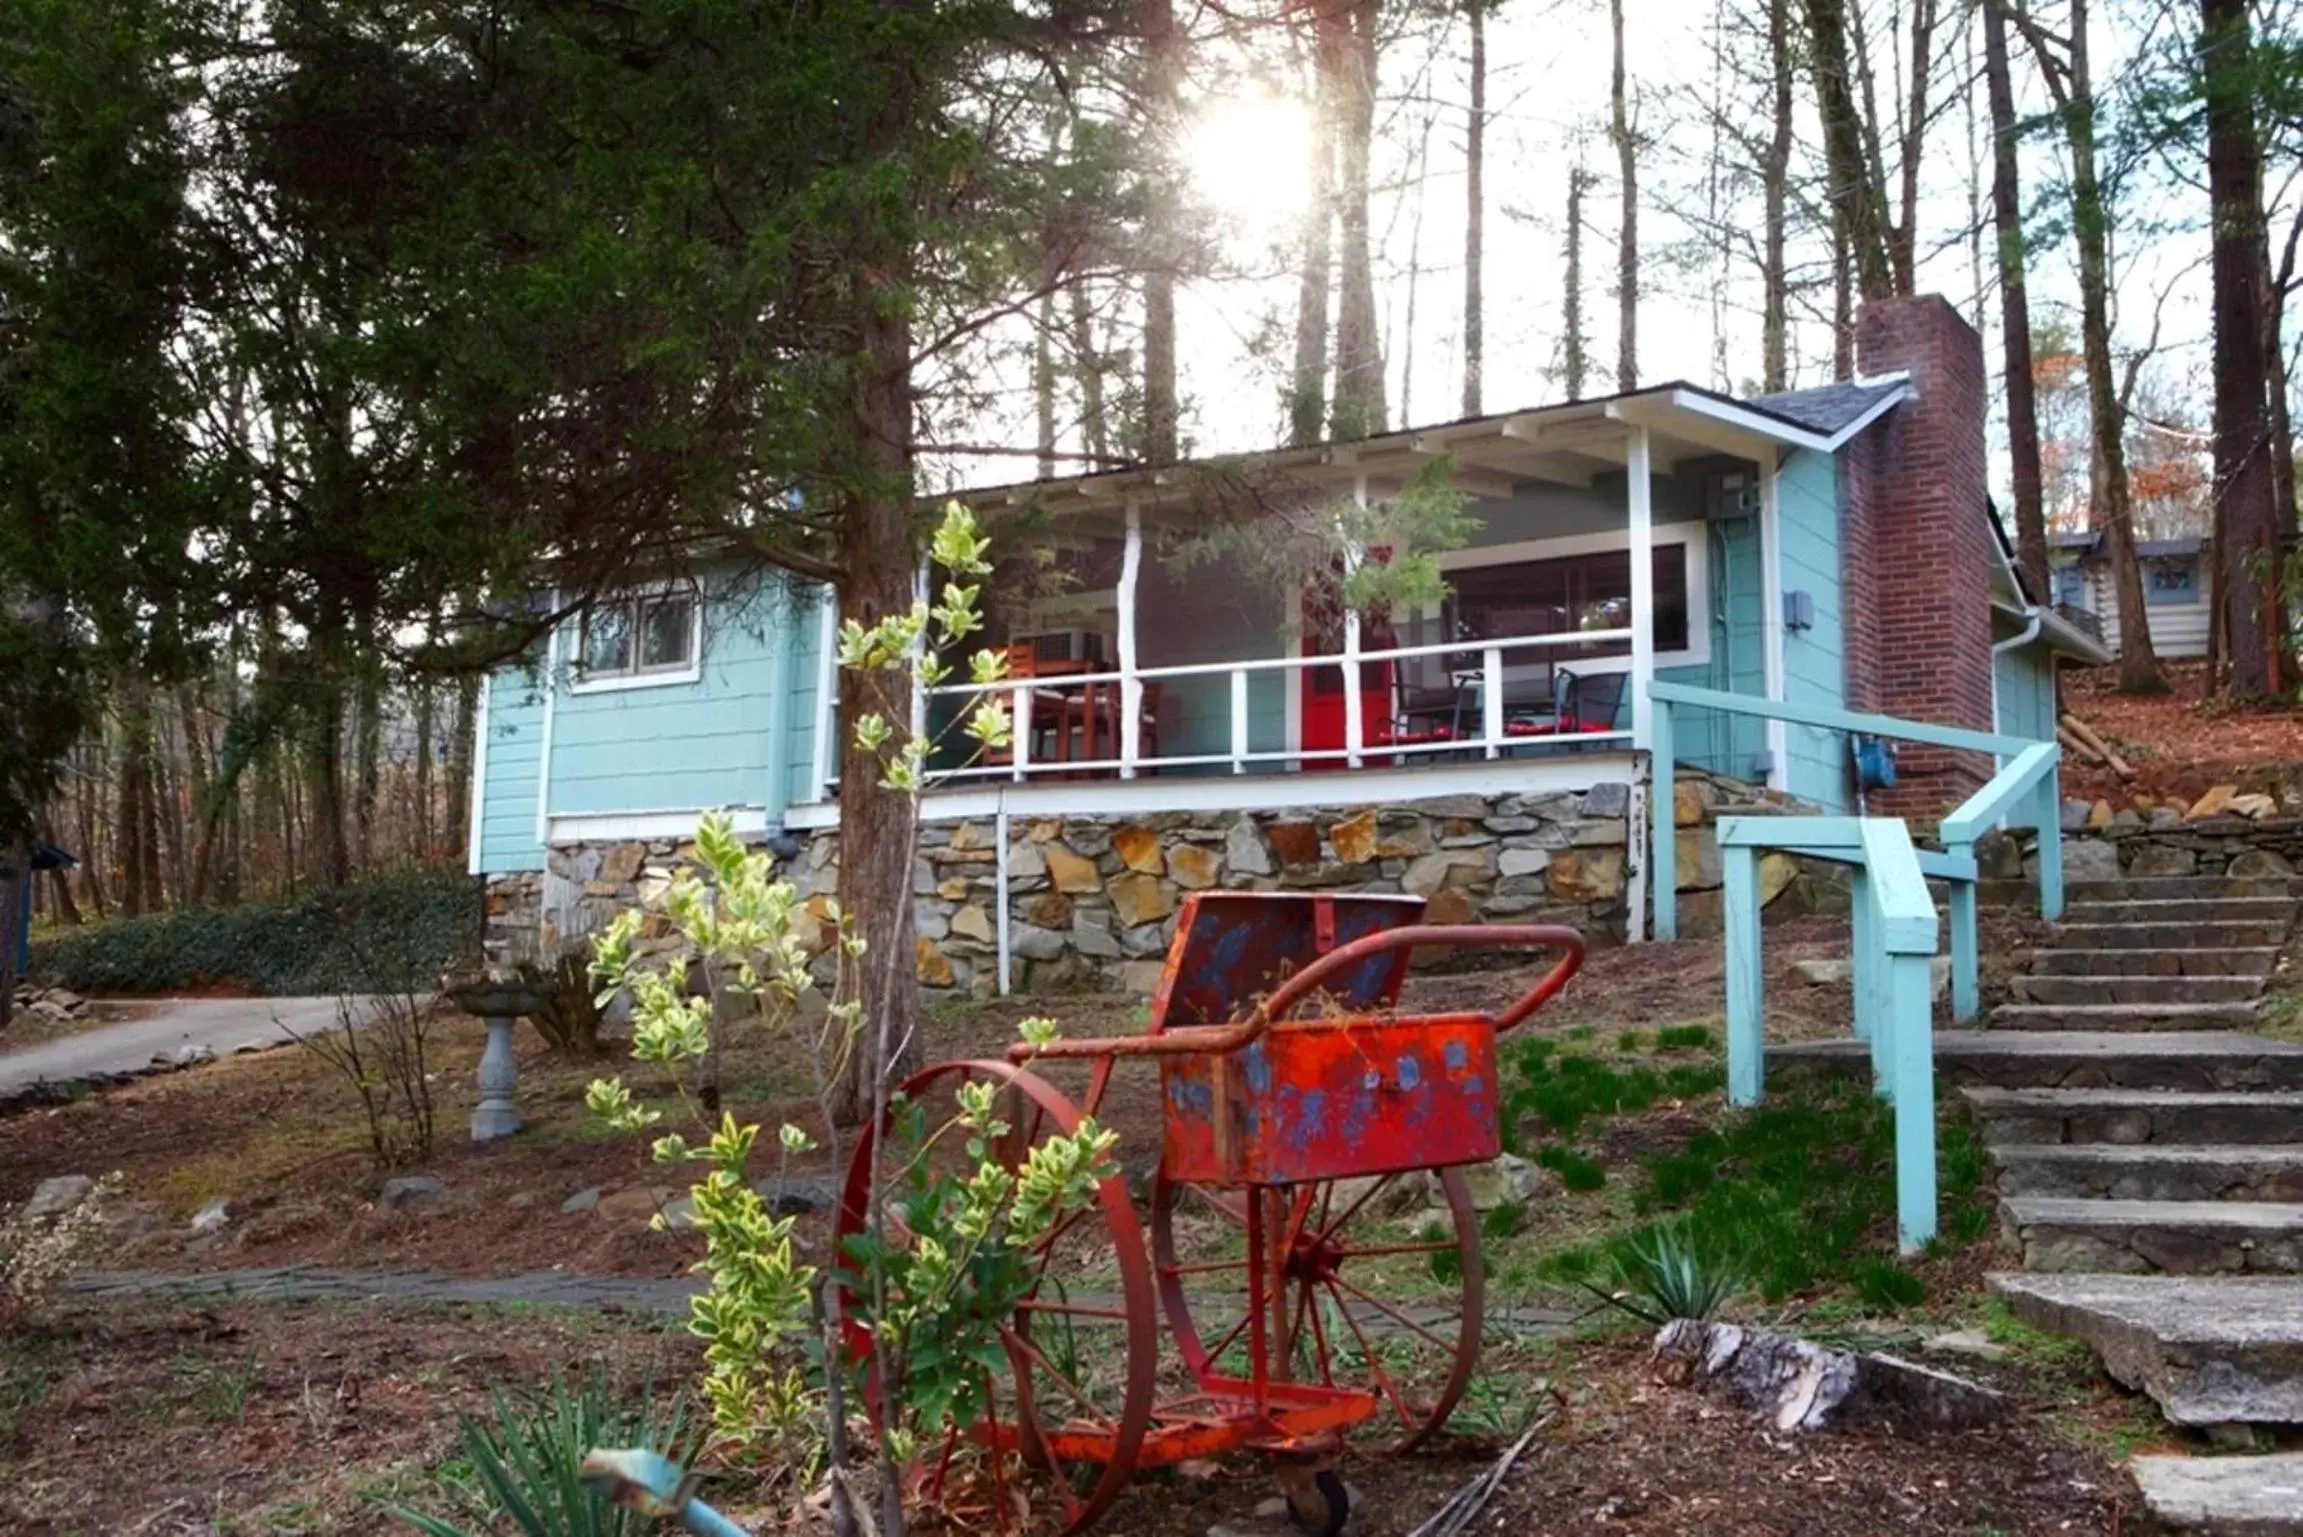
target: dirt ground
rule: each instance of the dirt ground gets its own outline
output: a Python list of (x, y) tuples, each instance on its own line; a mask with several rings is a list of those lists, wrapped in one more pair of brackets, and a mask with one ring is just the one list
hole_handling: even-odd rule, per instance
[[(116, 1264), (208, 1269), (298, 1263), (439, 1269), (462, 1274), (503, 1274), (557, 1267), (602, 1275), (665, 1276), (682, 1273), (693, 1258), (692, 1241), (648, 1231), (643, 1221), (562, 1214), (561, 1203), (581, 1190), (634, 1190), (668, 1183), (647, 1162), (644, 1140), (612, 1136), (583, 1107), (584, 1088), (593, 1077), (620, 1072), (638, 1093), (677, 1108), (660, 1073), (614, 1049), (599, 1061), (555, 1057), (529, 1032), (520, 1032), (522, 1134), (477, 1147), (465, 1138), (480, 1046), (476, 1023), (451, 1015), (434, 1027), (435, 1155), (414, 1170), (443, 1180), (447, 1193), (400, 1211), (375, 1206), (378, 1183), (349, 1086), (304, 1051), (283, 1047), (0, 1119), (0, 1205), (22, 1200), (42, 1177), (120, 1169), (152, 1232), (111, 1256)], [(1574, 984), (1525, 1028), (1551, 1034), (1718, 1022), (1723, 986), (1721, 948), (1715, 939), (1596, 950)], [(925, 1058), (999, 1056), (1028, 1015), (1052, 1014), (1068, 1037), (1137, 1033), (1143, 1009), (1127, 997), (1014, 999), (940, 1011), (928, 1027)], [(1806, 956), (1845, 954), (1845, 920), (1805, 919), (1768, 929), (1771, 1039), (1811, 1038), (1848, 1029), (1847, 990), (1804, 985), (1779, 970)], [(731, 1109), (770, 1126), (789, 1120), (819, 1130), (810, 1080), (791, 1046), (749, 1041), (731, 1046), (722, 1069)], [(1123, 1162), (1148, 1168), (1160, 1146), (1155, 1073), (1142, 1064), (1118, 1076), (1100, 1114), (1120, 1133)], [(1417, 976), (1402, 1005), (1427, 1010), (1500, 1006), (1534, 980), (1534, 968)], [(218, 1196), (228, 1201), (232, 1221), (222, 1241), (184, 1253), (190, 1216)], [(821, 1158), (790, 1167), (793, 1177), (831, 1173)], [(1057, 1070), (1049, 1074), (1076, 1091), (1084, 1075)]]
[[(661, 1074), (615, 1047), (598, 1061), (556, 1057), (524, 1029), (518, 1037), (525, 1132), (482, 1147), (465, 1137), (480, 1047), (477, 1023), (450, 1015), (434, 1031), (435, 1154), (412, 1172), (440, 1178), (446, 1193), (398, 1211), (376, 1206), (378, 1184), (349, 1086), (307, 1053), (290, 1047), (145, 1081), (75, 1102), (0, 1117), (0, 1206), (22, 1200), (43, 1177), (122, 1170), (147, 1232), (106, 1256), (113, 1267), (205, 1269), (289, 1264), (426, 1268), (477, 1276), (561, 1268), (585, 1274), (662, 1277), (683, 1274), (696, 1255), (692, 1238), (649, 1231), (643, 1215), (562, 1214), (562, 1203), (577, 1192), (664, 1189), (674, 1184), (648, 1163), (644, 1139), (613, 1136), (583, 1106), (584, 1087), (597, 1075), (622, 1074), (638, 1095), (677, 1109)], [(1594, 950), (1582, 974), (1524, 1028), (1533, 1034), (1588, 1035), (1604, 1045), (1626, 1029), (1721, 1022), (1723, 948), (1713, 939)], [(925, 1059), (999, 1056), (1030, 1014), (1051, 1014), (1070, 1038), (1141, 1031), (1142, 1005), (1121, 996), (1012, 999), (939, 1011), (928, 1027)], [(1846, 920), (1804, 917), (1766, 930), (1770, 1040), (1816, 1039), (1850, 1030), (1847, 988), (1805, 985), (1787, 971), (1796, 960), (1846, 954)], [(722, 1071), (733, 1111), (770, 1127), (789, 1120), (820, 1132), (809, 1076), (790, 1044), (745, 1041), (730, 1046)], [(1135, 1063), (1116, 1076), (1100, 1117), (1120, 1133), (1123, 1164), (1148, 1171), (1161, 1143), (1155, 1072)], [(1418, 1010), (1499, 1007), (1531, 983), (1537, 968), (1424, 974), (1411, 979), (1402, 1007)], [(232, 1217), (222, 1239), (188, 1246), (190, 1216), (219, 1196)], [(2003, 959), (2017, 948), (2019, 921), (1988, 918), (1983, 954)], [(782, 1171), (794, 1177), (830, 1175), (832, 1167), (819, 1154)], [(1077, 1093), (1085, 1074), (1052, 1068), (1048, 1075)]]
[(2132, 805), (2139, 795), (2170, 804), (2190, 804), (2215, 784), (2230, 783), (2245, 791), (2277, 792), (2303, 774), (2303, 714), (2287, 703), (2259, 711), (2221, 708), (2207, 699), (2204, 661), (2164, 662), (2171, 692), (2153, 697), (2118, 694), (2115, 668), (2067, 672), (2063, 708), (2089, 724), (2134, 769), (2134, 779), (2122, 780), (2110, 768), (2069, 755), (2062, 766), (2066, 796), (2109, 799), (2115, 808)]
[[(598, 1365), (620, 1383), (694, 1381), (696, 1344), (658, 1319), (537, 1309), (148, 1304), (0, 1339), (0, 1532), (36, 1537), (102, 1532), (303, 1537), (390, 1531), (374, 1500), (421, 1498), (453, 1442), (455, 1410), (479, 1407), (491, 1385), (533, 1386)], [(18, 1201), (47, 1174), (122, 1169), (152, 1231), (103, 1254), (104, 1266), (188, 1269), (307, 1263), (503, 1274), (544, 1269), (641, 1277), (682, 1274), (698, 1253), (693, 1237), (650, 1233), (639, 1219), (562, 1214), (567, 1194), (660, 1184), (636, 1140), (606, 1135), (581, 1105), (591, 1077), (621, 1071), (643, 1097), (664, 1085), (617, 1053), (598, 1063), (556, 1060), (522, 1032), (524, 1134), (485, 1148), (464, 1140), (480, 1040), (468, 1021), (444, 1020), (436, 1037), (438, 1153), (420, 1169), (447, 1184), (443, 1197), (385, 1212), (346, 1086), (296, 1049), (240, 1058), (0, 1121), (0, 1203)], [(2100, 1380), (2003, 1375), (2026, 1408), (1989, 1437), (1772, 1436), (1739, 1411), (1654, 1380), (1636, 1341), (1495, 1337), (1453, 1441), (1403, 1462), (1352, 1461), (1346, 1475), (1369, 1498), (1352, 1529), (1362, 1537), (1403, 1537), (1487, 1464), (1536, 1404), (1556, 1402), (1554, 1418), (1474, 1529), (1487, 1532), (1680, 1534), (2114, 1533), (2130, 1491), (2085, 1420), (2134, 1418)], [(1527, 1028), (1607, 1052), (1621, 1031), (1719, 1022), (1721, 959), (1717, 940), (1595, 951), (1582, 977)], [(1101, 1526), (1115, 1537), (1200, 1537), (1218, 1523), (1246, 1537), (1271, 1486), (1258, 1465), (1246, 1460), (1145, 1479)], [(929, 1057), (997, 1055), (1030, 1013), (1052, 1013), (1069, 1037), (1139, 1031), (1143, 1008), (1128, 998), (1065, 998), (943, 1009), (931, 1027)], [(1849, 1027), (1846, 989), (1805, 986), (1785, 974), (1794, 960), (1845, 954), (1845, 920), (1808, 917), (1767, 930), (1771, 1040), (1839, 1034)], [(729, 1051), (723, 1076), (740, 1117), (812, 1122), (805, 1078), (791, 1051), (753, 1044)], [(1423, 974), (1403, 1002), (1418, 1011), (1497, 1006), (1533, 981), (1534, 970)], [(1121, 1076), (1103, 1110), (1133, 1168), (1157, 1158), (1157, 1105), (1149, 1070)], [(1594, 1150), (1612, 1164), (1693, 1130), (1709, 1107), (1690, 1100), (1611, 1121)], [(1620, 1217), (1625, 1180), (1584, 1196), (1553, 1190), (1519, 1243), (1547, 1244)], [(1923, 1266), (1939, 1328), (1972, 1323), (1985, 1251), (1975, 1247)], [(772, 1496), (733, 1480), (712, 1488), (753, 1530), (784, 1530)], [(186, 1253), (189, 1214), (214, 1195), (232, 1203), (224, 1241)], [(1983, 951), (2001, 955), (2021, 942), (2020, 924), (1996, 918)], [(1515, 1267), (1498, 1265), (1490, 1305), (1527, 1296)], [(1790, 1322), (1821, 1329), (1847, 1321), (1827, 1308)]]
[[(230, 1533), (315, 1537), (395, 1531), (378, 1503), (435, 1504), (431, 1470), (452, 1455), (456, 1411), (484, 1411), (490, 1389), (538, 1387), (598, 1370), (625, 1393), (682, 1391), (697, 1365), (693, 1341), (625, 1319), (529, 1311), (231, 1305), (199, 1310), (156, 1307), (97, 1319), (83, 1313), (11, 1339), (0, 1374), (0, 1528), (17, 1537), (133, 1532), (168, 1537)], [(1392, 1460), (1347, 1460), (1343, 1472), (1363, 1498), (1352, 1529), (1360, 1537), (1402, 1537), (1484, 1469), (1532, 1403), (1556, 1404), (1553, 1417), (1472, 1530), (1553, 1537), (1614, 1531), (1646, 1537), (1863, 1537), (1867, 1534), (2113, 1534), (2132, 1492), (2123, 1475), (2067, 1424), (2068, 1405), (2031, 1399), (2008, 1425), (1970, 1435), (1778, 1435), (1734, 1407), (1655, 1380), (1640, 1341), (1580, 1341), (1539, 1360), (1489, 1362), (1523, 1391), (1509, 1425)], [(1101, 1524), (1108, 1537), (1199, 1537), (1218, 1523), (1242, 1534), (1284, 1530), (1253, 1517), (1274, 1487), (1252, 1457), (1142, 1479)], [(705, 1495), (755, 1531), (796, 1530), (777, 1517), (778, 1495), (734, 1476), (714, 1479)], [(2026, 1373), (2001, 1371), (2020, 1393)]]

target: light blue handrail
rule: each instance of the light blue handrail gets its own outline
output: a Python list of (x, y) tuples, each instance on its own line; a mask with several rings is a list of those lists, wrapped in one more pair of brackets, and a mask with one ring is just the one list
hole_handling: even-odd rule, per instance
[[(1677, 870), (1673, 792), (1675, 780), (1674, 706), (1705, 709), (1867, 736), (1990, 754), (2007, 762), (1995, 777), (1953, 813), (1944, 825), (1945, 853), (1970, 855), (1981, 829), (2030, 797), (2040, 845), (2042, 912), (2050, 920), (2060, 916), (2063, 904), (2059, 811), (2058, 748), (2056, 744), (1819, 705), (1773, 700), (1658, 680), (1650, 683), (1652, 784), (1649, 862), (1655, 938), (1675, 939)], [(1954, 1013), (1962, 1020), (1974, 1017), (1979, 1002), (1975, 980), (1973, 884), (1953, 882)], [(1965, 831), (1955, 840), (1951, 829), (1955, 824)]]
[(1852, 981), (1858, 1036), (1869, 1041), (1876, 1089), (1894, 1106), (1899, 1240), (1904, 1252), (1916, 1251), (1936, 1234), (1938, 1205), (1932, 1042), (1932, 958), (1938, 948), (1938, 917), (1927, 887), (1927, 866), (1902, 820), (1884, 817), (1725, 817), (1717, 824), (1724, 873), (1723, 912), (1726, 945), (1728, 1098), (1735, 1106), (1756, 1106), (1764, 1094), (1764, 1005), (1758, 856), (1763, 849), (1781, 849), (1848, 862), (1854, 876)]

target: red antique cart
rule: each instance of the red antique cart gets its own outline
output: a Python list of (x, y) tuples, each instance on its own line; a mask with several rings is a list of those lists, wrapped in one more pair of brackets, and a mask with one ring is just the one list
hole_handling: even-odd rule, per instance
[[(1013, 1048), (1007, 1061), (950, 1061), (915, 1074), (902, 1093), (935, 1116), (972, 1080), (1006, 1092), (1009, 1157), (1095, 1113), (1121, 1059), (1156, 1057), (1161, 1072), (1162, 1152), (1150, 1193), (1148, 1239), (1125, 1177), (1102, 1180), (1091, 1205), (1055, 1227), (1033, 1254), (1036, 1282), (1002, 1336), (1013, 1380), (985, 1412), (929, 1461), (928, 1478), (941, 1478), (961, 1437), (1053, 1473), (1067, 1533), (1087, 1528), (1138, 1470), (1249, 1448), (1297, 1458), (1329, 1454), (1351, 1435), (1404, 1451), (1440, 1429), (1475, 1370), (1483, 1308), (1480, 1230), (1461, 1171), (1500, 1152), (1497, 1039), (1558, 992), (1582, 963), (1582, 936), (1556, 926), (1422, 926), (1420, 897), (1212, 892), (1186, 898), (1144, 1035)], [(1401, 1015), (1394, 1010), (1415, 946), (1555, 949), (1560, 960), (1504, 1012)], [(875, 1135), (856, 1148), (838, 1221), (842, 1241), (860, 1229), (869, 1202)]]

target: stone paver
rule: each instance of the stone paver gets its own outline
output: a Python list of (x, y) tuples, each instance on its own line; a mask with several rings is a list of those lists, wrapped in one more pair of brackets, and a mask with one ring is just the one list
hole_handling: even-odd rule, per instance
[(2111, 1377), (2154, 1398), (2169, 1421), (2182, 1426), (2303, 1422), (2303, 1280), (2280, 1277), (2179, 1277), (2163, 1275), (2001, 1275), (1990, 1276), (1990, 1285), (2017, 1318), (2035, 1327), (2081, 1339), (2096, 1349)]
[(2281, 1537), (2303, 1531), (2303, 1454), (2209, 1458), (2170, 1456), (2137, 1457), (2130, 1462), (2146, 1505), (2163, 1530), (2212, 1537)]
[[(2303, 1085), (2294, 1046), (2251, 1035), (2255, 1010), (2298, 913), (2294, 883), (2179, 878), (2088, 884), (2012, 990), (2021, 1002), (1995, 1011), (1996, 1053), (1971, 1042), (1944, 1074), (1966, 1088), (1999, 1165), (2002, 1219), (2031, 1273), (1991, 1278), (2008, 1309), (2024, 1322), (2087, 1342), (2114, 1378), (2151, 1396), (2175, 1425), (2240, 1429), (2303, 1421), (2303, 1272)], [(2141, 1458), (2131, 1461), (2151, 1530), (2235, 1537), (2303, 1533), (2303, 1455)]]

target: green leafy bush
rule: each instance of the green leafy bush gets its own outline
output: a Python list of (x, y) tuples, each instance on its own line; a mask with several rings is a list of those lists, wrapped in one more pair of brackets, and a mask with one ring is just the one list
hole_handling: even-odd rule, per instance
[(54, 936), (33, 947), (31, 972), (43, 982), (89, 992), (170, 992), (214, 986), (238, 987), (263, 997), (371, 991), (380, 985), (430, 986), (459, 953), (476, 945), (481, 919), (480, 890), (473, 878), (458, 872), (425, 869), (381, 877), (342, 890), (213, 910), (195, 909), (130, 919)]
[(574, 1392), (558, 1380), (547, 1393), (514, 1396), (494, 1391), (489, 1416), (459, 1415), (460, 1464), (439, 1479), (445, 1515), (386, 1505), (387, 1514), (431, 1537), (466, 1537), (512, 1529), (524, 1537), (633, 1537), (656, 1528), (651, 1518), (613, 1506), (581, 1481), (579, 1470), (586, 1453), (598, 1448), (645, 1448), (686, 1463), (695, 1450), (682, 1407), (661, 1405), (650, 1391), (632, 1408), (622, 1404), (596, 1371)]

